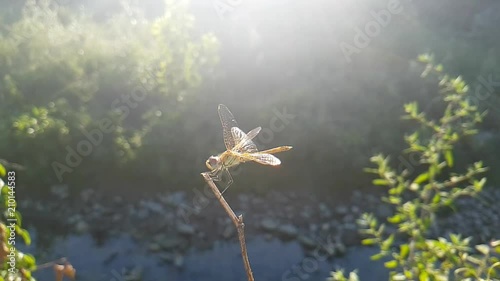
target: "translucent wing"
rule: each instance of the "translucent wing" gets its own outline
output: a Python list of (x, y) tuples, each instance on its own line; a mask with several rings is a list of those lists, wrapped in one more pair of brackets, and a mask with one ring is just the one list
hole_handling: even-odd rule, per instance
[(247, 153), (244, 153), (240, 156), (242, 157), (252, 161), (254, 161), (261, 164), (266, 165), (276, 166), (281, 164), (281, 162), (278, 158), (271, 154), (263, 153), (258, 153), (260, 152), (251, 154)]
[(256, 146), (252, 140), (260, 131), (262, 127), (258, 127), (252, 130), (247, 134), (246, 134), (240, 129), (236, 127), (232, 127), (234, 128), (231, 128), (231, 132), (236, 145), (233, 149), (233, 151), (235, 151), (239, 153), (250, 153), (257, 152), (258, 150)]
[(221, 104), (220, 104), (218, 108), (218, 111), (220, 118), (223, 130), (223, 136), (225, 145), (227, 150), (229, 150), (233, 149), (238, 142), (235, 141), (231, 132), (231, 128), (235, 127), (239, 127), (234, 117), (227, 107), (225, 105)]
[(247, 134), (248, 139), (251, 140), (256, 137), (261, 130), (261, 127), (256, 127), (258, 128), (255, 128), (249, 132)]
[(281, 161), (271, 153), (277, 153), (285, 151), (292, 149), (292, 146), (282, 146), (274, 148), (263, 151), (251, 153), (242, 153), (238, 154), (238, 156), (251, 161), (254, 161), (261, 164), (268, 165), (277, 166), (275, 165), (280, 165)]

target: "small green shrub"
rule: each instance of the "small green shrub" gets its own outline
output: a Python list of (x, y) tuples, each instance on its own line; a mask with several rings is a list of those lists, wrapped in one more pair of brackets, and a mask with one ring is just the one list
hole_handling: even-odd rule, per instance
[(29, 245), (32, 242), (28, 231), (22, 228), (22, 218), (20, 213), (17, 209), (16, 194), (16, 173), (13, 171), (7, 171), (4, 166), (0, 163), (0, 209), (2, 216), (0, 219), (0, 261), (1, 265), (0, 272), (0, 280), (36, 280), (31, 277), (31, 273), (36, 267), (36, 263), (35, 258), (31, 255), (17, 250), (16, 243), (20, 243), (16, 236), (22, 237), (25, 244)]
[[(499, 280), (500, 276), (500, 241), (493, 241), (488, 244), (470, 246), (470, 238), (464, 238), (456, 234), (451, 234), (449, 238), (440, 237), (436, 239), (429, 238), (429, 231), (435, 221), (437, 211), (451, 207), (456, 199), (461, 196), (476, 196), (483, 188), (487, 179), (480, 176), (487, 170), (481, 162), (476, 162), (463, 173), (455, 173), (451, 170), (454, 166), (453, 148), (461, 138), (477, 133), (475, 126), (482, 121), (484, 113), (480, 113), (476, 107), (470, 104), (467, 96), (468, 87), (461, 77), (452, 78), (443, 74), (443, 66), (434, 64), (432, 56), (423, 54), (418, 60), (426, 65), (422, 77), (431, 76), (439, 80), (439, 91), (446, 105), (443, 115), (439, 120), (430, 120), (425, 113), (419, 111), (416, 103), (406, 104), (404, 119), (413, 120), (420, 125), (420, 129), (405, 137), (408, 148), (404, 151), (418, 156), (418, 165), (414, 170), (424, 171), (417, 175), (412, 174), (408, 169), (398, 171), (392, 168), (388, 157), (379, 154), (370, 159), (377, 166), (366, 171), (379, 177), (373, 181), (374, 185), (387, 187), (387, 195), (381, 199), (395, 208), (394, 215), (387, 218), (387, 222), (396, 227), (397, 233), (387, 233), (385, 223), (381, 223), (371, 214), (363, 214), (358, 221), (362, 233), (369, 237), (362, 241), (362, 245), (375, 245), (380, 248), (380, 252), (372, 257), (373, 260), (389, 258), (384, 267), (390, 269), (390, 280)], [(348, 279), (341, 271), (337, 271), (327, 280), (357, 280), (357, 275), (352, 272)]]
[[(0, 159), (0, 211), (2, 215), (0, 217), (0, 281), (8, 280), (23, 281), (36, 281), (32, 276), (33, 272), (40, 269), (53, 268), (56, 281), (62, 281), (65, 276), (75, 281), (76, 271), (68, 260), (64, 258), (46, 263), (41, 265), (37, 265), (34, 256), (18, 250), (18, 246), (21, 241), (16, 237), (21, 237), (25, 245), (31, 245), (31, 237), (27, 230), (22, 228), (22, 217), (17, 208), (17, 191), (19, 181), (16, 170), (23, 168), (16, 164), (12, 164)], [(7, 166), (16, 168), (12, 170), (7, 170), (3, 163)]]

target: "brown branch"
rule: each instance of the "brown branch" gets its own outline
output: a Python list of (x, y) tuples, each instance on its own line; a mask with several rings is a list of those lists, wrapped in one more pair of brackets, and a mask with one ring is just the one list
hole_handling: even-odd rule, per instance
[(201, 173), (207, 183), (210, 187), (224, 209), (231, 219), (237, 230), (241, 249), (241, 252), (248, 280), (249, 281), (254, 281), (254, 280), (247, 253), (245, 240), (244, 233), (244, 226), (243, 219), (242, 215), (236, 216), (236, 215), (222, 195), (210, 176), (210, 175), (206, 173)]
[(37, 265), (35, 270), (34, 271), (51, 267), (56, 264), (63, 263), (68, 263), (68, 261), (66, 257), (63, 257), (56, 260), (39, 265)]

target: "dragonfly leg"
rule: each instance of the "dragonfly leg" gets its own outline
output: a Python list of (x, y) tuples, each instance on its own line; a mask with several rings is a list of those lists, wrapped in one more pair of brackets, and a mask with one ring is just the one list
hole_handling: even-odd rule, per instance
[(221, 179), (221, 170), (215, 169), (217, 170), (213, 170), (209, 172), (208, 173), (208, 174), (213, 181), (220, 181)]
[(226, 173), (228, 180), (227, 184), (225, 188), (221, 193), (221, 197), (222, 195), (230, 186), (233, 182), (232, 176), (230, 174), (228, 170), (229, 169), (224, 169), (225, 174)]

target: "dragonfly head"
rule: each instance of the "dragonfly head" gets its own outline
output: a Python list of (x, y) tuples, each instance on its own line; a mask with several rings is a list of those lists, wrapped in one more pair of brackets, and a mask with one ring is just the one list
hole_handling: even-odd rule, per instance
[(206, 165), (209, 170), (213, 170), (219, 167), (220, 163), (220, 158), (217, 156), (210, 156), (206, 162)]

